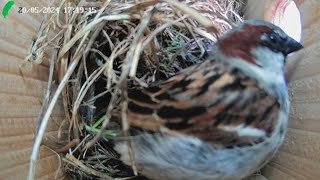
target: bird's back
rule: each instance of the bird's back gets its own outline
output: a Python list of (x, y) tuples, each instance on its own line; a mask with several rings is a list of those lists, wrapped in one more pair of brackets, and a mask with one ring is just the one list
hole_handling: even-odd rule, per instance
[[(241, 69), (234, 66), (230, 63), (208, 60), (185, 70), (164, 82), (147, 88), (133, 88), (128, 91), (129, 102), (128, 107), (128, 120), (132, 126), (153, 131), (153, 133), (140, 135), (133, 137), (133, 146), (135, 162), (141, 173), (155, 179), (239, 179), (251, 173), (266, 162), (271, 157), (283, 140), (284, 132), (280, 135), (279, 131), (286, 127), (286, 114), (282, 111), (277, 98), (269, 94), (256, 80)], [(130, 159), (127, 153), (127, 143), (120, 143), (115, 147), (121, 155), (124, 162), (130, 165)]]

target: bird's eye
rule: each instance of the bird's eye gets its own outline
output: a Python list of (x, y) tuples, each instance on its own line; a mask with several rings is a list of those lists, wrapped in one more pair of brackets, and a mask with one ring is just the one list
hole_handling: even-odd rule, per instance
[(277, 43), (277, 39), (275, 35), (271, 34), (269, 37), (270, 42), (273, 43)]
[(278, 32), (276, 29), (275, 31), (263, 32), (260, 37), (259, 45), (272, 51), (277, 53), (281, 53), (285, 56), (286, 56), (290, 53), (298, 50), (302, 48), (302, 45), (296, 41), (279, 29)]
[(262, 44), (263, 44), (267, 46), (272, 46), (270, 47), (276, 46), (280, 44), (281, 44), (282, 41), (285, 41), (284, 37), (281, 37), (280, 35), (273, 32), (271, 33), (267, 33), (263, 34), (262, 38), (261, 36)]

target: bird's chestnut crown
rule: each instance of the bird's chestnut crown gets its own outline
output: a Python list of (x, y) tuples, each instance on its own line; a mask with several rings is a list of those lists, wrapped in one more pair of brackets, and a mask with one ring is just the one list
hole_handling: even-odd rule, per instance
[(243, 59), (249, 61), (253, 62), (253, 58), (251, 52), (253, 48), (260, 47), (265, 47), (276, 53), (282, 53), (285, 57), (289, 54), (293, 52), (297, 51), (303, 48), (301, 44), (286, 34), (282, 29), (275, 25), (271, 23), (265, 21), (259, 20), (249, 20), (243, 22), (239, 27), (235, 28), (228, 33), (222, 37), (218, 43), (221, 51), (227, 56), (232, 57), (238, 57)]

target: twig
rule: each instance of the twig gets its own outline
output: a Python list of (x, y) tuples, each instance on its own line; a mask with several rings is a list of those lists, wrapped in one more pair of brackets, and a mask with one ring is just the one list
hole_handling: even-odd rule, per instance
[(45, 142), (42, 142), (41, 144), (48, 147), (57, 153), (60, 153), (67, 152), (69, 148), (71, 148), (78, 144), (81, 141), (78, 139), (73, 139), (73, 140), (66, 144), (65, 146), (61, 147), (57, 147), (53, 145), (49, 144)]
[(188, 16), (185, 16), (187, 15), (183, 16), (178, 19), (173, 21), (169, 21), (166, 23), (162, 25), (153, 31), (152, 32), (143, 42), (141, 46), (141, 49), (145, 49), (145, 47), (149, 44), (152, 39), (156, 37), (156, 35), (163, 31), (165, 29), (182, 20)]
[(205, 27), (208, 31), (217, 33), (219, 28), (209, 19), (203, 16), (196, 10), (187, 6), (186, 4), (179, 2), (175, 0), (163, 0), (172, 6), (177, 8), (183, 12), (189, 15)]
[[(77, 115), (77, 111), (86, 93), (89, 89), (90, 87), (95, 81), (103, 72), (107, 67), (108, 63), (104, 63), (106, 64), (102, 67), (97, 69), (90, 75), (88, 79), (82, 86), (79, 93), (77, 98), (73, 105), (72, 115), (72, 119), (74, 122), (74, 120)], [(118, 56), (119, 53), (118, 53), (114, 56), (113, 56), (114, 58)], [(89, 52), (89, 49), (85, 51), (85, 52)], [(119, 50), (121, 51), (123, 48), (123, 47)], [(110, 58), (111, 60), (111, 57)]]
[(86, 173), (94, 175), (108, 180), (112, 180), (114, 179), (106, 174), (100, 172), (88, 167), (82, 163), (82, 162), (77, 159), (72, 155), (71, 154), (67, 154), (65, 158), (62, 159), (64, 162), (72, 164), (74, 166), (78, 167)]
[(57, 157), (59, 160), (59, 165), (57, 169), (55, 174), (55, 178), (53, 179), (58, 179), (59, 171), (61, 171), (62, 165), (62, 163), (61, 158), (59, 154), (49, 147), (43, 146), (45, 147), (51, 151), (56, 155), (57, 155)]
[(58, 58), (62, 57), (63, 55), (64, 54), (81, 38), (85, 33), (89, 31), (98, 24), (102, 22), (103, 21), (110, 21), (123, 20), (127, 20), (131, 18), (132, 17), (128, 14), (117, 14), (119, 15), (114, 15), (104, 16), (100, 18), (96, 19), (87, 25), (76, 34), (64, 47), (60, 50)]
[[(132, 59), (135, 48), (149, 22), (152, 16), (152, 14), (151, 12), (147, 14), (147, 15), (142, 21), (140, 25), (139, 29), (135, 35), (135, 37), (132, 42), (128, 52), (124, 61), (124, 65), (122, 67), (122, 72), (120, 78), (119, 83), (116, 88), (117, 89), (121, 89), (121, 88), (126, 81), (125, 80), (127, 77), (129, 73), (132, 63), (133, 59)], [(108, 124), (110, 116), (111, 111), (113, 108), (117, 98), (113, 93), (113, 97), (112, 95), (107, 111), (106, 115), (106, 119), (103, 123), (101, 127), (100, 131), (91, 141), (87, 142), (86, 147), (86, 149), (90, 148), (99, 138), (100, 136), (101, 138), (102, 133), (105, 129)]]
[(55, 60), (57, 56), (57, 49), (53, 49), (51, 53), (50, 66), (48, 78), (47, 86), (45, 94), (43, 100), (42, 106), (40, 110), (40, 112), (38, 116), (37, 120), (36, 135), (39, 130), (40, 125), (46, 109), (47, 109), (48, 105), (49, 105), (51, 93), (53, 81), (53, 77), (55, 62)]
[(60, 83), (51, 101), (43, 118), (37, 135), (34, 142), (31, 155), (30, 162), (29, 170), (27, 180), (33, 180), (34, 178), (36, 167), (36, 163), (38, 156), (40, 145), (43, 137), (49, 120), (54, 107), (61, 93), (73, 72), (77, 65), (80, 60), (81, 56), (79, 56), (75, 58), (75, 60), (70, 64), (69, 68), (64, 77)]
[(71, 153), (72, 154), (76, 152), (80, 147), (81, 146), (85, 143), (85, 142), (90, 136), (91, 135), (87, 135), (87, 136), (83, 138), (81, 142), (76, 146), (78, 147), (74, 147), (76, 148), (72, 150)]
[[(122, 87), (124, 86), (126, 82), (125, 80), (129, 74), (131, 67), (132, 69), (132, 64), (134, 61), (138, 61), (140, 59), (132, 59), (133, 55), (136, 50), (136, 46), (139, 41), (149, 22), (152, 16), (153, 12), (153, 10), (147, 14), (140, 24), (140, 26), (131, 45), (124, 61), (125, 62), (122, 68), (122, 72), (120, 78), (118, 86), (117, 84), (117, 89), (126, 89)], [(102, 134), (109, 122), (111, 110), (112, 110), (117, 98), (118, 97), (114, 94), (113, 94), (110, 101), (107, 111), (105, 121), (104, 121), (98, 134), (90, 141), (86, 144), (86, 149), (90, 148), (98, 139)], [(134, 171), (134, 174), (137, 174), (137, 170), (134, 161), (132, 161), (132, 167)], [(125, 133), (128, 129), (128, 126), (125, 126), (124, 129)], [(129, 141), (129, 147), (131, 147), (131, 143)], [(124, 121), (128, 119), (123, 118), (123, 122)], [(131, 156), (133, 154), (129, 152)]]
[[(36, 163), (38, 156), (39, 150), (41, 143), (43, 137), (49, 120), (56, 103), (60, 95), (72, 74), (74, 70), (77, 66), (81, 58), (81, 54), (79, 55), (76, 51), (77, 56), (74, 57), (74, 59), (69, 66), (69, 67), (59, 85), (52, 99), (42, 120), (38, 133), (35, 138), (31, 154), (29, 170), (27, 180), (33, 180), (34, 178), (36, 167)], [(90, 32), (86, 31), (86, 34), (82, 37), (82, 41), (85, 41)], [(60, 53), (61, 57), (62, 57), (63, 53), (62, 56)]]

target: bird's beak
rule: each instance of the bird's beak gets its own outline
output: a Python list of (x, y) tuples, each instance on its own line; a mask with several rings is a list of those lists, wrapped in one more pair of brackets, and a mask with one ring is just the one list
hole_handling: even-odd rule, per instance
[(291, 53), (299, 50), (303, 48), (303, 47), (300, 43), (293, 39), (294, 38), (289, 37), (287, 41), (286, 41), (284, 46), (282, 47), (284, 48), (283, 51), (284, 54), (287, 55)]

